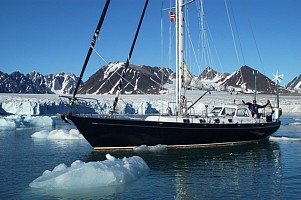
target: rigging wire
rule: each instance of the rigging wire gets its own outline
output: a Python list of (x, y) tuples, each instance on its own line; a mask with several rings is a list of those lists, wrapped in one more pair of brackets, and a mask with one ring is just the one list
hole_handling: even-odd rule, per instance
[(240, 50), (241, 55), (243, 60), (244, 66), (245, 64), (245, 59), (242, 47), (240, 38), (240, 34), (238, 32), (236, 20), (234, 13), (233, 8), (231, 1), (231, 0), (229, 2), (231, 11), (233, 15), (232, 14), (234, 25), (235, 30), (237, 39), (239, 44)]
[(231, 32), (233, 42), (236, 54), (237, 62), (238, 62), (238, 66), (242, 66), (240, 64), (240, 60), (238, 54), (237, 47), (234, 34), (231, 21), (229, 12), (227, 4), (227, 0), (224, 0), (227, 14), (229, 24)]
[(201, 40), (201, 50), (202, 54), (201, 59), (203, 63), (204, 68), (205, 68), (206, 62), (206, 58), (205, 54), (206, 56), (205, 50), (206, 52), (206, 45), (205, 40), (206, 36), (204, 22), (204, 13), (203, 4), (203, 0), (200, 0), (199, 12), (197, 13), (199, 14), (200, 24), (199, 24), (201, 32), (200, 30), (200, 32), (201, 36), (200, 34)]
[[(115, 74), (117, 74), (119, 77), (120, 78), (128, 84), (126, 85), (130, 85), (135, 88), (135, 85), (134, 85), (119, 73), (117, 68), (117, 70), (110, 74), (106, 81), (102, 84), (106, 84), (108, 82), (112, 85), (110, 86), (114, 86), (111, 81), (110, 78)], [(102, 60), (108, 65), (110, 64), (97, 52), (98, 51), (94, 48), (95, 47), (91, 45), (91, 47), (94, 53)], [(162, 83), (158, 83), (158, 82), (152, 79), (150, 79), (151, 81), (160, 86), (161, 89), (163, 86), (163, 84), (164, 70), (163, 68), (161, 69), (162, 73), (162, 80), (161, 78)], [(163, 48), (163, 34), (161, 30), (161, 40), (162, 40), (161, 44), (161, 48)], [(163, 29), (162, 16), (162, 11), (161, 14), (161, 29)], [(147, 94), (138, 88), (136, 89), (143, 94)], [(161, 55), (162, 57), (162, 61), (163, 59), (163, 50)], [(163, 0), (162, 2), (162, 7), (163, 5)]]
[(103, 60), (108, 66), (109, 63), (99, 54), (95, 48), (96, 47), (90, 47), (92, 48), (94, 53), (100, 58), (101, 58), (102, 62)]
[[(120, 77), (118, 78), (122, 78), (122, 76), (118, 71), (118, 69), (115, 70), (117, 71), (115, 71), (109, 75), (105, 82), (102, 84), (106, 84), (108, 82), (112, 85), (110, 86), (114, 86), (115, 85), (111, 82), (110, 78), (115, 74), (116, 74)], [(93, 52), (105, 62), (106, 62), (107, 66), (110, 64), (97, 52), (97, 51), (93, 46)], [(123, 79), (127, 84), (128, 85), (132, 85), (130, 86), (135, 87), (131, 82), (124, 78)], [(144, 92), (138, 88), (136, 89), (143, 94), (148, 94)], [(153, 82), (159, 85), (161, 84), (157, 82), (151, 79), (149, 79)]]
[[(115, 70), (117, 71), (115, 71), (109, 75), (109, 76), (105, 82), (104, 84), (108, 82), (110, 82), (110, 83), (113, 87), (113, 84), (112, 84), (110, 79), (112, 75), (113, 76), (115, 74), (116, 74), (120, 77), (118, 78), (122, 78), (127, 84), (128, 85), (130, 85), (135, 88), (135, 85), (134, 85), (129, 81), (123, 77), (122, 76), (118, 71), (118, 69)], [(138, 88), (136, 89), (143, 94), (147, 94), (146, 93), (142, 91)], [(155, 83), (157, 83), (156, 81)]]
[(219, 54), (215, 45), (215, 43), (213, 37), (211, 33), (210, 28), (207, 22), (205, 22), (205, 24), (207, 28), (206, 30), (208, 30), (208, 34), (210, 38), (210, 41), (212, 41), (213, 46), (215, 53), (216, 54), (219, 65), (223, 71), (223, 69), (224, 69), (222, 64), (221, 61)]
[(80, 82), (81, 82), (86, 68), (90, 58), (93, 48), (94, 47), (96, 42), (99, 35), (100, 30), (104, 21), (106, 15), (110, 2), (110, 0), (107, 0), (102, 12), (102, 13), (97, 26), (93, 35), (92, 41), (91, 42), (90, 47), (87, 54), (81, 71), (78, 82), (77, 83), (75, 90), (74, 90), (72, 98), (70, 102), (70, 105), (72, 105), (76, 99), (76, 97), (75, 97), (79, 88)]
[[(248, 12), (246, 12), (247, 14), (248, 23), (251, 30), (252, 37), (254, 41), (258, 57), (259, 57), (260, 64), (264, 74), (266, 74), (262, 58), (260, 53), (259, 48), (255, 35), (251, 21), (250, 16), (250, 12), (249, 14), (248, 9), (244, 9)], [(268, 86), (271, 94), (273, 93), (271, 85), (271, 83), (267, 81)], [(243, 5), (245, 5), (244, 3)], [(247, 7), (246, 5), (245, 7)]]
[[(203, 0), (198, 0), (200, 1), (196, 1), (197, 15), (198, 13), (199, 23), (199, 30), (200, 28), (199, 35), (199, 40), (200, 40), (199, 44), (201, 44), (201, 65), (200, 69), (203, 65), (204, 70), (205, 69), (208, 67), (209, 67), (213, 68), (215, 65), (210, 43), (207, 32), (208, 30), (209, 36), (210, 38), (213, 44), (214, 44), (213, 42), (212, 35), (211, 35), (208, 23), (206, 22), (204, 8)], [(219, 63), (220, 63), (220, 61), (216, 47), (213, 45), (213, 46), (215, 50), (215, 54), (217, 55)], [(214, 71), (211, 71), (211, 75), (213, 76), (212, 72)], [(201, 73), (201, 71), (198, 72)]]
[(240, 72), (242, 80), (242, 85), (244, 82), (244, 80), (241, 68), (240, 65), (241, 67), (240, 60), (238, 54), (237, 48), (234, 35), (233, 29), (231, 21), (229, 12), (227, 4), (227, 0), (224, 0), (227, 13), (229, 23), (231, 31), (232, 39), (233, 41), (236, 54), (238, 65), (240, 68)]
[(113, 106), (111, 112), (112, 115), (115, 111), (116, 105), (117, 105), (119, 96), (123, 81), (123, 77), (124, 77), (127, 70), (127, 68), (129, 65), (129, 64), (133, 50), (139, 33), (140, 29), (144, 16), (149, 0), (146, 0), (141, 16), (139, 22), (134, 38), (130, 49), (125, 66), (125, 68), (122, 73), (122, 79), (120, 79), (117, 93), (113, 103)]

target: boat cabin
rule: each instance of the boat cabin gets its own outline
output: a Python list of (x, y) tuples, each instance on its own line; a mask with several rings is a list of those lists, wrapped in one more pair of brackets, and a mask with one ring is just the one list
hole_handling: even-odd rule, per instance
[(253, 118), (251, 112), (246, 106), (242, 105), (225, 105), (223, 106), (218, 106), (214, 107), (210, 113), (208, 115), (209, 118), (215, 118), (216, 123), (252, 123), (256, 122), (256, 119)]
[(260, 118), (253, 117), (251, 112), (246, 105), (224, 105), (222, 106), (217, 106), (212, 109), (212, 111), (202, 116), (196, 115), (189, 115), (185, 117), (175, 116), (164, 116), (160, 115), (154, 116), (150, 116), (145, 119), (147, 121), (151, 121), (172, 122), (195, 123), (208, 123), (212, 124), (212, 123), (216, 124), (220, 123), (224, 124), (229, 123), (256, 123), (261, 122), (259, 123), (266, 122), (266, 121), (270, 122), (273, 120), (266, 120), (267, 118)]
[(212, 110), (209, 114), (209, 116), (221, 116), (219, 117), (226, 116), (230, 116), (243, 117), (247, 117), (252, 116), (251, 113), (251, 111), (245, 106), (230, 105), (226, 105), (224, 106), (218, 106), (213, 108)]

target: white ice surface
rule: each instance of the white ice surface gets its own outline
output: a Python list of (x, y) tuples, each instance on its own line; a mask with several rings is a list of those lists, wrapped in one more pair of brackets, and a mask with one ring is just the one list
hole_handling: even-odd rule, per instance
[(9, 119), (5, 118), (0, 118), (0, 128), (3, 129), (12, 129), (16, 128), (16, 124), (14, 120)]
[(272, 136), (268, 139), (271, 141), (301, 141), (301, 138), (288, 137), (282, 136)]
[(166, 150), (167, 150), (166, 145), (158, 144), (159, 145), (152, 146), (142, 145), (138, 147), (136, 147), (135, 146), (134, 151), (139, 152), (160, 152)]
[(8, 116), (0, 116), (0, 125), (1, 129), (8, 129), (19, 128), (38, 127), (50, 127), (55, 126), (55, 121), (51, 118), (53, 117), (45, 116), (41, 116), (21, 115), (10, 115)]
[(86, 163), (78, 160), (72, 163), (70, 167), (67, 166), (63, 163), (58, 165), (52, 170), (45, 170), (43, 174), (39, 177), (30, 183), (29, 186), (33, 188), (38, 188), (50, 190), (61, 190), (91, 188), (95, 188), (109, 186), (126, 184), (126, 183), (134, 181), (138, 179), (149, 171), (149, 167), (141, 157), (135, 156), (128, 158), (119, 159), (107, 154), (107, 160), (95, 162), (90, 162)]
[(50, 131), (45, 130), (39, 131), (32, 134), (31, 137), (35, 139), (46, 139), (63, 140), (69, 140), (80, 139), (84, 139), (84, 138), (77, 129), (66, 130), (62, 129), (58, 129)]
[[(0, 96), (0, 105), (3, 111), (9, 113), (16, 114), (44, 115), (49, 114), (64, 113), (66, 112), (67, 106), (63, 103), (69, 103), (61, 100), (58, 95), (52, 94), (2, 94)], [(175, 102), (174, 91), (169, 90), (167, 94), (157, 95), (120, 95), (120, 96), (117, 106), (117, 112), (124, 113), (127, 104), (131, 104), (136, 113), (144, 115), (148, 105), (149, 105), (156, 110), (162, 113), (166, 113), (168, 106), (172, 108), (175, 104), (170, 102)], [(193, 115), (194, 113), (201, 114), (205, 112), (205, 105), (209, 105), (208, 110), (212, 109), (215, 105), (233, 104), (234, 102), (237, 104), (241, 104), (242, 100), (251, 102), (254, 99), (252, 94), (231, 94), (227, 92), (213, 92), (204, 96), (190, 111)], [(79, 97), (97, 98), (100, 103), (98, 104), (88, 101), (89, 105), (97, 111), (97, 112), (108, 113), (116, 95), (79, 95)], [(293, 113), (297, 112), (301, 113), (301, 96), (280, 96), (280, 106), (284, 113)], [(200, 90), (188, 90), (186, 94), (188, 102), (188, 106), (197, 100), (205, 91)], [(276, 105), (276, 96), (274, 95), (257, 94), (257, 100), (258, 104), (264, 105), (269, 98), (274, 108)]]

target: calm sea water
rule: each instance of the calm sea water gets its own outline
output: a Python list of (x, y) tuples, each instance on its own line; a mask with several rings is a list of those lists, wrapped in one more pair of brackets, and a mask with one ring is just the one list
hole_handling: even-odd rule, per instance
[[(220, 198), (227, 199), (300, 199), (301, 195), (301, 119), (300, 115), (285, 116), (281, 119), (283, 124), (271, 140), (258, 143), (194, 149), (167, 150), (154, 153), (150, 152), (141, 153), (132, 151), (121, 151), (103, 152), (93, 151), (89, 144), (84, 140), (62, 140), (58, 141), (48, 140), (33, 140), (30, 135), (42, 129), (0, 130), (0, 199), (216, 199)], [(64, 163), (68, 166), (77, 159), (87, 162), (104, 160), (107, 153), (119, 158), (137, 155), (143, 158), (150, 168), (149, 174), (134, 182), (116, 187), (109, 187), (78, 191), (43, 191), (29, 187), (29, 183), (38, 177), (47, 169), (51, 170), (59, 164)], [(65, 124), (59, 124), (55, 129), (68, 128)]]

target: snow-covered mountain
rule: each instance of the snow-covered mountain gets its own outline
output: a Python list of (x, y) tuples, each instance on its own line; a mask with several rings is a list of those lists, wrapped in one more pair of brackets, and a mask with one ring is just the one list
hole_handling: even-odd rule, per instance
[(68, 74), (62, 73), (46, 75), (45, 76), (35, 71), (25, 75), (17, 71), (10, 74), (4, 73), (0, 71), (0, 93), (18, 93), (41, 94), (49, 94), (53, 93), (64, 94), (69, 94), (73, 92), (75, 88), (78, 78), (73, 74)]
[(221, 85), (229, 87), (232, 87), (237, 90), (242, 90), (248, 92), (252, 92), (256, 90), (261, 92), (268, 93), (274, 92), (276, 88), (275, 83), (270, 79), (258, 71), (253, 69), (248, 66), (244, 65), (246, 66), (242, 66), (239, 70), (234, 72), (225, 78), (221, 83)]
[[(227, 90), (244, 91), (242, 92), (252, 93), (256, 90), (259, 92), (268, 93), (272, 93), (275, 89), (275, 83), (267, 77), (262, 74), (258, 71), (251, 68), (247, 66), (243, 66), (238, 70), (231, 74), (227, 73), (221, 73), (217, 72), (213, 69), (211, 67), (207, 67), (198, 77), (194, 79), (193, 86), (197, 88), (208, 89)], [(255, 87), (255, 74), (256, 76), (256, 88)]]
[(216, 83), (222, 80), (227, 76), (230, 74), (226, 73), (221, 73), (217, 72), (213, 69), (210, 67), (206, 67), (208, 68), (205, 68), (203, 72), (198, 76), (198, 80), (199, 79), (203, 82), (214, 82)]
[(212, 89), (219, 87), (221, 85), (220, 83), (230, 74), (226, 73), (222, 73), (216, 72), (213, 68), (209, 67), (208, 67), (203, 70), (203, 71), (198, 77), (194, 77), (194, 78), (191, 84), (192, 84), (192, 88), (193, 88)]
[[(208, 67), (198, 76), (192, 77), (192, 82), (186, 87), (193, 89), (230, 90), (241, 91), (252, 94), (255, 90), (255, 76), (256, 78), (256, 91), (263, 93), (269, 93), (274, 92), (276, 88), (274, 82), (259, 72), (247, 66), (244, 66), (231, 74), (225, 73), (220, 73)], [(19, 72), (15, 72), (11, 74), (7, 74), (0, 71), (0, 93), (15, 93), (50, 94), (54, 93), (59, 94), (70, 94), (74, 91), (78, 78), (74, 74), (56, 73), (58, 74), (43, 75), (38, 72), (32, 72), (26, 75)], [(173, 90), (175, 74), (171, 69), (159, 67), (141, 66), (131, 64), (128, 68), (123, 80), (121, 93), (130, 94), (157, 94), (165, 90)], [(86, 82), (81, 84), (78, 93), (83, 94), (115, 94), (119, 86), (119, 81), (125, 64), (121, 62), (115, 62), (103, 67), (93, 74)], [(301, 74), (286, 86), (286, 89), (281, 87), (281, 93), (301, 93)]]
[(295, 90), (301, 92), (301, 74), (297, 77), (296, 77), (286, 85), (286, 89), (291, 90)]
[(47, 87), (51, 89), (51, 91), (57, 94), (70, 94), (74, 92), (75, 88), (79, 78), (74, 75), (75, 74), (67, 73), (69, 74), (61, 73), (59, 73), (55, 74), (46, 75), (45, 78), (45, 79)]
[[(166, 68), (145, 66), (131, 65), (128, 68), (123, 80), (121, 93), (130, 94), (158, 94), (162, 88), (162, 85), (168, 82), (170, 82), (174, 74), (170, 69)], [(120, 62), (115, 62), (101, 68), (94, 74), (80, 87), (79, 92), (81, 94), (115, 94), (118, 89), (119, 85), (119, 81), (124, 67), (124, 63)]]

